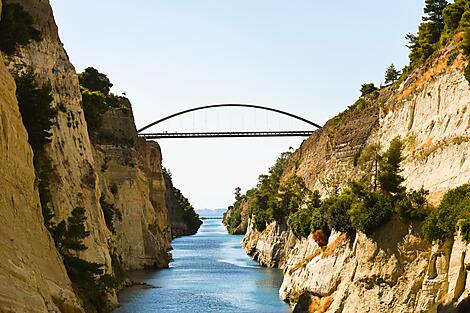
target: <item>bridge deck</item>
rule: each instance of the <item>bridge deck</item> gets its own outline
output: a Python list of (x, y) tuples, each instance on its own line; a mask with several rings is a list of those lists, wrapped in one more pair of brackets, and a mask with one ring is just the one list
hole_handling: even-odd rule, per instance
[(237, 138), (246, 137), (307, 137), (311, 135), (314, 131), (252, 131), (248, 132), (190, 132), (178, 133), (180, 132), (169, 133), (165, 132), (161, 133), (155, 133), (139, 134), (139, 136), (148, 139), (161, 139), (174, 138), (172, 139), (181, 138), (218, 138), (239, 137)]

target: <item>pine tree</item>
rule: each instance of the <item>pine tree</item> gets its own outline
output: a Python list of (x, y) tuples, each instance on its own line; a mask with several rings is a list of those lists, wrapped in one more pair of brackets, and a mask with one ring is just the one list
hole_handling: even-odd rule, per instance
[(28, 133), (28, 140), (35, 153), (43, 149), (44, 145), (49, 144), (51, 135), (50, 131), (55, 122), (57, 112), (51, 105), (53, 98), (51, 94), (51, 86), (47, 85), (40, 87), (37, 82), (37, 77), (32, 69), (28, 69), (25, 73), (16, 77), (15, 81), (17, 86), (16, 94), (20, 111), (24, 125)]
[(443, 31), (445, 26), (444, 19), (443, 10), (450, 4), (445, 0), (425, 0), (425, 4), (424, 13), (428, 15), (422, 18), (424, 22), (430, 22), (435, 27), (435, 31), (440, 35)]
[(400, 73), (392, 63), (387, 69), (385, 73), (385, 84), (387, 84), (395, 82), (397, 80), (398, 80)]
[(378, 178), (382, 191), (386, 193), (392, 193), (392, 194), (401, 192), (404, 187), (400, 186), (404, 179), (400, 174), (400, 164), (403, 159), (402, 155), (403, 143), (399, 137), (397, 137), (392, 140), (388, 149), (384, 154), (382, 159), (380, 163), (380, 172)]

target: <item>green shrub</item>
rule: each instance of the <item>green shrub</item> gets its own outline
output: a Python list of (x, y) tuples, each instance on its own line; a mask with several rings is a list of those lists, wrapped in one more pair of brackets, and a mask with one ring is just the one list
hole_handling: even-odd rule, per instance
[(380, 172), (378, 178), (382, 191), (386, 193), (396, 193), (404, 191), (402, 186), (401, 188), (401, 184), (405, 179), (399, 174), (401, 170), (400, 168), (400, 164), (403, 159), (402, 155), (403, 143), (398, 136), (391, 141), (390, 146), (383, 156), (380, 163)]
[(114, 225), (114, 218), (117, 217), (120, 221), (121, 217), (121, 216), (113, 204), (106, 201), (104, 196), (102, 195), (100, 198), (100, 205), (102, 209), (104, 216), (105, 221), (108, 228), (111, 232), (116, 233), (116, 231)]
[(21, 5), (16, 3), (14, 4), (7, 4), (3, 6), (0, 22), (0, 50), (8, 54), (13, 54), (18, 46), (23, 46), (29, 44), (32, 40), (37, 41), (41, 41), (41, 33), (33, 27), (34, 21), (30, 14), (25, 11)]
[(45, 155), (44, 148), (50, 141), (51, 133), (51, 129), (56, 120), (57, 112), (51, 105), (53, 99), (51, 93), (51, 88), (49, 84), (41, 88), (37, 81), (37, 77), (33, 70), (29, 68), (21, 75), (15, 76), (15, 81), (17, 86), (16, 93), (17, 100), (23, 123), (28, 133), (28, 141), (33, 150), (33, 163), (37, 178), (40, 201), (45, 225), (50, 231), (52, 226), (52, 219), (54, 216), (54, 211), (51, 205), (51, 199), (50, 186), (53, 169), (50, 159)]
[(43, 149), (44, 145), (50, 143), (51, 129), (56, 122), (57, 112), (51, 105), (53, 99), (50, 85), (40, 86), (37, 81), (37, 76), (30, 67), (24, 73), (15, 77), (15, 80), (17, 88), (16, 92), (19, 108), (23, 122), (28, 133), (28, 140), (35, 153)]
[(464, 75), (468, 82), (470, 83), (470, 61), (466, 66), (464, 70)]
[(99, 92), (103, 95), (109, 95), (110, 90), (113, 85), (105, 74), (101, 73), (93, 67), (88, 67), (83, 72), (79, 74), (79, 81), (81, 86), (87, 89), (92, 92)]
[(465, 184), (463, 185), (448, 191), (444, 196), (439, 206), (430, 213), (423, 223), (422, 230), (425, 237), (428, 241), (439, 240), (451, 239), (454, 234), (460, 220), (462, 220), (463, 231), (464, 237), (468, 238), (468, 221), (470, 218), (470, 184)]
[(398, 201), (396, 201), (395, 208), (400, 217), (406, 220), (424, 220), (431, 210), (431, 207), (427, 200), (429, 192), (423, 188), (416, 190), (412, 190), (411, 192), (405, 193), (399, 196)]
[(325, 200), (324, 204), (319, 208), (314, 209), (311, 211), (310, 224), (310, 230), (313, 234), (316, 230), (322, 230), (326, 233), (330, 234), (330, 229), (329, 229), (326, 211), (327, 209), (333, 202), (328, 203), (328, 201), (333, 201), (330, 199), (326, 200)]
[(350, 210), (353, 200), (352, 195), (347, 192), (343, 192), (340, 196), (329, 199), (323, 202), (321, 210), (324, 212), (324, 217), (328, 226), (328, 229), (333, 229), (337, 231), (344, 232), (351, 232), (353, 229), (349, 216), (348, 211)]
[(447, 63), (448, 66), (451, 66), (453, 64), (457, 57), (459, 53), (458, 51), (453, 51), (449, 57)]
[(310, 210), (306, 209), (302, 209), (298, 211), (297, 212), (290, 215), (288, 221), (288, 225), (291, 230), (296, 237), (300, 239), (308, 237), (310, 233), (311, 214)]
[(375, 230), (388, 221), (393, 211), (393, 204), (392, 199), (389, 195), (378, 192), (366, 192), (365, 194), (355, 198), (348, 213), (350, 217), (351, 224), (354, 229), (359, 230), (366, 234), (372, 234)]
[(370, 94), (378, 90), (378, 88), (372, 83), (363, 83), (360, 90), (361, 94), (361, 97), (365, 97), (365, 96)]

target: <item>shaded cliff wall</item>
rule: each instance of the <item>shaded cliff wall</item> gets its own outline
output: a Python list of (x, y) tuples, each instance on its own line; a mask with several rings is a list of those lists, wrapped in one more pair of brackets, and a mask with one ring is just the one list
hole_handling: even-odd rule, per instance
[(105, 264), (106, 271), (111, 272), (111, 261), (108, 242), (110, 234), (106, 226), (102, 210), (99, 203), (100, 193), (98, 180), (95, 170), (95, 164), (84, 115), (81, 105), (81, 97), (78, 79), (75, 69), (71, 64), (60, 40), (49, 1), (27, 0), (7, 0), (6, 3), (19, 3), (34, 19), (36, 28), (41, 31), (42, 39), (38, 42), (32, 42), (26, 46), (19, 48), (16, 54), (5, 59), (6, 64), (11, 73), (18, 73), (23, 71), (27, 68), (32, 68), (38, 76), (39, 84), (51, 83), (54, 107), (61, 105), (64, 109), (58, 110), (57, 123), (52, 129), (51, 143), (47, 145), (46, 150), (47, 157), (51, 160), (53, 171), (50, 188), (55, 217), (55, 221), (66, 219), (75, 207), (85, 207), (87, 219), (87, 228), (90, 232), (90, 236), (86, 237), (85, 244), (89, 249), (79, 253), (81, 257), (89, 261)]
[(108, 227), (114, 233), (113, 240), (117, 255), (121, 258), (124, 269), (135, 269), (147, 267), (168, 267), (169, 258), (167, 252), (170, 248), (171, 234), (165, 200), (165, 186), (162, 173), (160, 148), (156, 142), (148, 142), (138, 138), (131, 107), (129, 100), (122, 98), (121, 108), (111, 108), (104, 114), (101, 128), (98, 133), (98, 142), (94, 144), (95, 150), (95, 157), (99, 170), (101, 196), (101, 204), (114, 212), (112, 220), (107, 219)]
[[(274, 223), (261, 233), (256, 230), (251, 222), (243, 242), (245, 250), (263, 265), (283, 268), (285, 277), (280, 292), (281, 297), (293, 305), (298, 312), (356, 312), (360, 311), (389, 312), (469, 312), (470, 281), (468, 266), (470, 260), (469, 247), (458, 235), (444, 243), (432, 245), (424, 241), (419, 232), (420, 225), (405, 224), (397, 219), (393, 219), (370, 237), (359, 232), (353, 236), (333, 232), (326, 247), (320, 248), (311, 235), (306, 239), (299, 240), (282, 225)], [(355, 154), (363, 144), (380, 143), (384, 150), (395, 136), (400, 136), (405, 142), (405, 160), (401, 163), (406, 187), (417, 189), (422, 186), (430, 190), (430, 200), (437, 204), (444, 193), (448, 190), (470, 181), (470, 163), (468, 159), (470, 151), (470, 93), (469, 84), (462, 73), (466, 62), (460, 54), (452, 64), (448, 64), (449, 56), (456, 47), (454, 42), (437, 54), (430, 64), (413, 72), (407, 80), (395, 92), (388, 88), (382, 90), (379, 100), (380, 114), (375, 118), (360, 115), (365, 111), (351, 112), (341, 116), (339, 121), (331, 120), (319, 131), (305, 141), (292, 157), (294, 165), (287, 170), (285, 176), (295, 173), (303, 177), (309, 188), (327, 192), (326, 183), (331, 182), (341, 185), (357, 174), (353, 164)]]
[[(192, 207), (184, 207), (182, 202), (184, 197), (173, 185), (172, 178), (168, 172), (164, 174), (164, 178), (166, 187), (165, 198), (167, 204), (169, 220), (170, 220), (172, 236), (176, 237), (195, 234), (198, 230), (202, 222)], [(191, 205), (188, 202), (187, 205)]]
[[(0, 311), (5, 312), (82, 312), (79, 302), (75, 296), (61, 259), (55, 248), (53, 241), (44, 225), (35, 179), (32, 150), (28, 143), (27, 134), (22, 122), (16, 98), (14, 81), (4, 65), (4, 59), (0, 53), (0, 213), (0, 258)], [(2, 5), (0, 2), (0, 13)]]

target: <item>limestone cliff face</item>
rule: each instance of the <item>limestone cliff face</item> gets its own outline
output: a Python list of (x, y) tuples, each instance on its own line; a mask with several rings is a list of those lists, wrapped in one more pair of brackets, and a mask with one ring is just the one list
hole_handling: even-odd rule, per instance
[(169, 258), (167, 252), (170, 248), (171, 234), (165, 200), (165, 186), (162, 173), (160, 148), (156, 142), (147, 142), (138, 139), (130, 104), (126, 99), (121, 99), (124, 103), (122, 108), (111, 108), (104, 115), (101, 128), (98, 134), (98, 143), (94, 143), (95, 151), (95, 159), (99, 168), (101, 199), (101, 204), (115, 211), (113, 219), (108, 222), (110, 230), (114, 232), (113, 240), (116, 248), (116, 255), (120, 257), (125, 269), (136, 269), (148, 267), (168, 267)]
[[(86, 211), (86, 228), (91, 234), (83, 241), (87, 249), (78, 253), (80, 258), (102, 264), (106, 273), (113, 275), (113, 261), (120, 260), (125, 270), (152, 267), (167, 267), (169, 260), (171, 233), (165, 197), (166, 189), (161, 166), (162, 157), (158, 143), (138, 139), (130, 104), (124, 97), (122, 107), (109, 109), (103, 118), (100, 140), (93, 145), (90, 141), (83, 109), (78, 77), (60, 41), (49, 1), (45, 0), (6, 0), (6, 4), (19, 3), (33, 18), (35, 28), (41, 31), (42, 39), (19, 48), (16, 53), (10, 56), (0, 54), (0, 147), (1, 153), (0, 176), (0, 221), (9, 227), (0, 228), (0, 253), (4, 261), (0, 267), (0, 312), (82, 312), (81, 305), (75, 294), (61, 259), (48, 232), (44, 226), (32, 162), (32, 153), (16, 102), (14, 82), (11, 75), (21, 73), (30, 68), (37, 74), (39, 84), (50, 84), (52, 88), (53, 105), (58, 111), (57, 122), (52, 128), (51, 143), (45, 147), (46, 156), (52, 163), (53, 172), (50, 183), (51, 200), (55, 215), (53, 222), (65, 221), (75, 207), (83, 207)], [(110, 290), (107, 301), (110, 306), (118, 304), (114, 290)]]
[(0, 197), (0, 264), (0, 312), (83, 312), (75, 295), (61, 259), (48, 232), (44, 226), (38, 194), (35, 182), (35, 175), (32, 158), (32, 151), (28, 143), (27, 134), (22, 122), (16, 98), (14, 81), (4, 65), (3, 57), (0, 52), (0, 184), (1, 188)]
[(51, 83), (53, 99), (53, 107), (62, 107), (58, 112), (57, 123), (52, 130), (52, 141), (46, 148), (46, 153), (52, 163), (54, 174), (51, 182), (52, 200), (56, 221), (66, 219), (75, 207), (84, 207), (87, 215), (87, 229), (92, 233), (84, 240), (88, 249), (80, 253), (81, 257), (89, 261), (105, 264), (107, 271), (111, 271), (111, 261), (108, 243), (110, 233), (106, 226), (102, 210), (99, 203), (100, 195), (99, 184), (95, 170), (95, 164), (84, 115), (81, 105), (81, 96), (77, 74), (67, 55), (59, 38), (49, 1), (27, 0), (7, 0), (6, 3), (19, 3), (34, 19), (36, 28), (41, 31), (42, 40), (38, 42), (32, 42), (25, 47), (21, 47), (15, 55), (8, 57), (5, 61), (11, 73), (21, 72), (28, 68), (32, 68), (38, 76), (40, 84)]
[[(361, 233), (351, 236), (333, 232), (326, 247), (320, 248), (311, 236), (300, 241), (282, 224), (273, 223), (260, 234), (251, 223), (243, 242), (246, 251), (265, 266), (281, 267), (284, 271), (284, 279), (280, 292), (282, 298), (293, 305), (296, 312), (469, 312), (470, 278), (468, 274), (470, 257), (469, 246), (457, 234), (453, 240), (437, 245), (426, 244), (417, 231), (421, 225), (406, 225), (398, 220), (393, 220), (369, 237)], [(303, 177), (309, 188), (327, 192), (326, 181), (341, 184), (347, 179), (356, 176), (353, 163), (355, 153), (363, 144), (380, 143), (384, 150), (395, 136), (399, 136), (406, 141), (405, 159), (402, 164), (406, 187), (417, 189), (423, 186), (431, 191), (430, 200), (436, 204), (446, 191), (470, 181), (470, 91), (469, 84), (463, 75), (464, 59), (460, 55), (451, 65), (447, 64), (449, 55), (456, 47), (451, 45), (442, 51), (427, 68), (416, 71), (395, 91), (387, 89), (381, 93), (380, 110), (376, 108), (376, 114), (359, 113), (342, 116), (340, 125), (333, 120), (303, 143), (292, 157), (296, 166), (289, 169), (285, 175), (296, 173)]]

